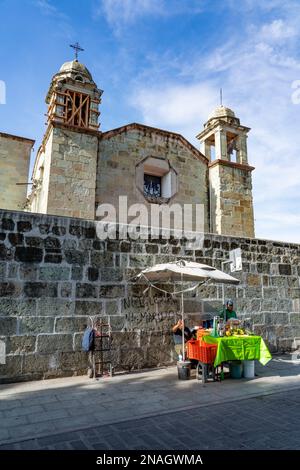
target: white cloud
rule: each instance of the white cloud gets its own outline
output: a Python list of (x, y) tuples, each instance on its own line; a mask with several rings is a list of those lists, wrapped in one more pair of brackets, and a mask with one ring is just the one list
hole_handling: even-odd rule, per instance
[(263, 25), (259, 34), (262, 40), (265, 40), (269, 42), (277, 42), (293, 37), (297, 36), (299, 34), (296, 28), (281, 19), (278, 19), (268, 24)]
[(103, 15), (116, 34), (119, 35), (125, 27), (133, 24), (144, 17), (151, 16), (160, 16), (167, 17), (184, 13), (185, 14), (197, 14), (202, 12), (205, 0), (122, 0), (100, 0), (95, 16)]
[(60, 12), (58, 8), (52, 4), (50, 0), (35, 0), (34, 2), (35, 4), (45, 16), (53, 16), (63, 18), (67, 18), (67, 16), (61, 12)]
[(107, 20), (110, 25), (114, 26), (120, 23), (132, 23), (138, 18), (148, 14), (163, 14), (164, 10), (163, 3), (159, 0), (102, 0), (102, 8), (105, 16)]
[(145, 123), (153, 123), (157, 126), (163, 127), (165, 126), (169, 129), (175, 131), (181, 130), (187, 138), (193, 139), (196, 133), (202, 129), (203, 124), (207, 119), (208, 113), (215, 107), (217, 99), (216, 90), (212, 84), (204, 83), (189, 85), (175, 85), (148, 88), (141, 87), (131, 98), (131, 104), (141, 111)]

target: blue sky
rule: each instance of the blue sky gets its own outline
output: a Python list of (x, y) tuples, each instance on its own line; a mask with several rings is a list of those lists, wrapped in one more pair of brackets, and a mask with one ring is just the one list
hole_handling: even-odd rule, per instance
[(253, 191), (257, 238), (300, 242), (300, 105), (294, 95), (300, 85), (300, 1), (294, 0), (109, 0), (0, 0), (0, 79), (6, 83), (6, 104), (0, 104), (0, 131), (36, 139), (35, 152), (40, 144), (45, 128), (46, 105), (44, 101), (51, 78), (64, 62), (74, 57), (69, 45), (78, 40), (85, 50), (79, 58), (89, 68), (99, 88), (104, 90), (100, 120), (103, 131), (132, 122), (139, 122), (181, 133), (198, 148), (198, 142), (195, 138), (212, 110), (219, 104), (219, 87), (223, 88), (223, 105), (231, 107), (244, 125), (251, 127), (248, 142), (250, 164), (256, 167), (253, 176)]

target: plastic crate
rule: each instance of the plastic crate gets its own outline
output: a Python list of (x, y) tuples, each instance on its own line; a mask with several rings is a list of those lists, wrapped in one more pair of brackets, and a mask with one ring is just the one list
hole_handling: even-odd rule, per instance
[(216, 356), (217, 350), (217, 344), (209, 344), (202, 341), (195, 340), (191, 340), (187, 342), (187, 346), (188, 358), (197, 360), (203, 363), (210, 364), (214, 362)]

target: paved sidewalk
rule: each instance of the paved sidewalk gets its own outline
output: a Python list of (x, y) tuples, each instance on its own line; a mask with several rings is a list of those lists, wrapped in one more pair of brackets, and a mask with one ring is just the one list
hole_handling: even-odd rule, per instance
[[(90, 448), (96, 444), (103, 448), (113, 448), (110, 440), (99, 441), (99, 435), (93, 436), (98, 439), (92, 443), (85, 439), (83, 435), (90, 436), (98, 429), (102, 436), (106, 429), (111, 434), (119, 429), (138, 429), (140, 422), (144, 423), (146, 418), (153, 422), (157, 419), (168, 422), (180, 416), (187, 416), (189, 422), (196, 426), (197, 416), (205, 413), (212, 417), (226, 416), (226, 410), (232, 410), (234, 416), (238, 409), (245, 409), (245, 404), (258, 403), (257, 399), (248, 401), (256, 397), (272, 400), (272, 396), (280, 396), (278, 403), (282, 402), (280, 414), (276, 413), (277, 404), (274, 408), (274, 421), (268, 418), (262, 431), (276, 432), (271, 423), (280, 424), (285, 413), (285, 407), (296, 414), (299, 403), (300, 373), (300, 361), (288, 355), (274, 358), (267, 366), (263, 367), (257, 364), (256, 369), (257, 376), (253, 379), (227, 379), (222, 382), (207, 383), (204, 387), (196, 378), (186, 381), (178, 381), (176, 367), (165, 368), (129, 374), (122, 374), (97, 380), (80, 377), (75, 377), (23, 383), (0, 385), (0, 445), (11, 444), (13, 448), (53, 448)], [(245, 415), (238, 427), (239, 432), (244, 432), (249, 420)], [(121, 438), (114, 445), (120, 448), (133, 448)], [(294, 415), (290, 415), (287, 430), (290, 434)], [(278, 443), (281, 438), (286, 446), (288, 441), (283, 439), (282, 431), (278, 430)], [(251, 416), (255, 409), (260, 407), (249, 405), (248, 411)], [(179, 418), (174, 428), (174, 433), (181, 422)], [(62, 446), (64, 435), (67, 445)], [(174, 448), (182, 443), (180, 438)], [(299, 427), (295, 430), (299, 439)], [(285, 403), (285, 397), (292, 401)], [(150, 442), (150, 449), (156, 443)], [(299, 426), (299, 421), (295, 421), (295, 426)], [(299, 397), (293, 401), (293, 396)], [(83, 434), (85, 429), (90, 430)]]
[(101, 426), (96, 426), (86, 429), (61, 433), (44, 437), (31, 439), (12, 444), (4, 444), (0, 446), (0, 450), (100, 450), (104, 451), (119, 450), (261, 450), (300, 450), (300, 387), (288, 396), (283, 392), (206, 407), (198, 407), (183, 411), (177, 411), (152, 417), (137, 419)]

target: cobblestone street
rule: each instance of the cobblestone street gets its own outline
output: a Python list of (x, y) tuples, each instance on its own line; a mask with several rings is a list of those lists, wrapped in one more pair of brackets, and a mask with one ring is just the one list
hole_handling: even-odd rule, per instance
[(73, 432), (67, 432), (46, 437), (27, 440), (12, 444), (2, 445), (0, 450), (8, 449), (13, 450), (31, 449), (40, 450), (153, 450), (157, 449), (176, 450), (235, 449), (245, 450), (260, 449), (272, 450), (295, 449), (300, 449), (300, 388), (289, 392), (284, 392), (210, 406), (168, 413), (147, 418), (130, 420), (103, 426), (96, 426), (89, 429)]

